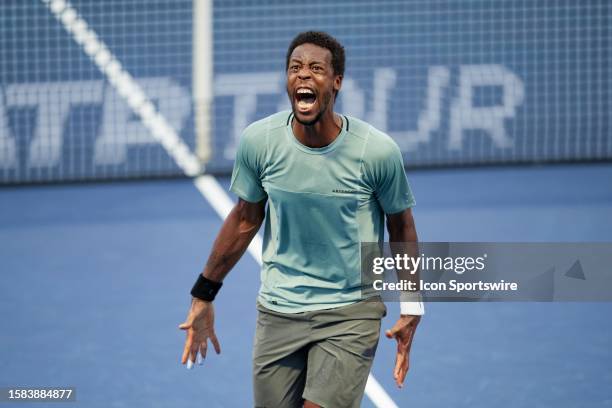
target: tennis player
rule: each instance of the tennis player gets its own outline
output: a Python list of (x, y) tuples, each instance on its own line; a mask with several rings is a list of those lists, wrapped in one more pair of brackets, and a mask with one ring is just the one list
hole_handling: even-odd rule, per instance
[[(417, 236), (411, 210), (414, 200), (406, 178), (399, 149), (391, 138), (363, 121), (334, 112), (334, 103), (341, 88), (345, 65), (344, 47), (335, 39), (324, 32), (304, 32), (293, 38), (286, 55), (287, 92), (293, 110), (275, 114), (252, 124), (244, 131), (239, 147), (232, 176), (231, 189), (240, 198), (222, 226), (203, 272), (192, 289), (192, 303), (186, 321), (178, 327), (188, 332), (181, 361), (189, 365), (206, 356), (208, 340), (220, 352), (219, 342), (215, 334), (213, 301), (225, 277), (242, 255), (264, 221), (265, 225), (262, 259), (261, 284), (257, 302), (258, 316), (254, 348), (254, 398), (256, 407), (276, 408), (281, 407), (359, 407), (379, 339), (381, 320), (387, 309), (378, 296), (364, 301), (361, 294), (360, 243), (383, 241), (385, 217), (391, 242), (416, 242)], [(385, 335), (398, 341), (393, 377), (400, 388), (407, 374), (412, 340), (423, 311), (421, 302), (404, 302), (398, 321)]]

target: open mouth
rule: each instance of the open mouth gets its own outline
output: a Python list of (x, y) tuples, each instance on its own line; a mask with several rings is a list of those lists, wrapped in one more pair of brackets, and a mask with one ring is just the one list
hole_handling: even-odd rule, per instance
[(316, 100), (316, 95), (312, 89), (302, 87), (297, 89), (295, 97), (297, 106), (300, 111), (307, 111), (311, 109), (314, 104)]

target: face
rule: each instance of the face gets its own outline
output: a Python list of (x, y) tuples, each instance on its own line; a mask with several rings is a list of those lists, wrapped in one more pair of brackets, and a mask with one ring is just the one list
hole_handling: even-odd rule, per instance
[(318, 122), (326, 111), (333, 109), (334, 94), (341, 89), (342, 75), (335, 75), (331, 62), (332, 56), (330, 50), (312, 44), (306, 43), (295, 48), (290, 56), (287, 72), (287, 91), (296, 120), (303, 125), (311, 126)]

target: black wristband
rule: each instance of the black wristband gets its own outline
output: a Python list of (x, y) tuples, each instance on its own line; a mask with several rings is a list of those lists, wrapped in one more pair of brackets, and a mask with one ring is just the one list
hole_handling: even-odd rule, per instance
[(201, 274), (198, 277), (198, 278), (191, 291), (191, 295), (202, 300), (212, 302), (216, 296), (222, 285), (222, 282), (215, 282), (206, 278)]

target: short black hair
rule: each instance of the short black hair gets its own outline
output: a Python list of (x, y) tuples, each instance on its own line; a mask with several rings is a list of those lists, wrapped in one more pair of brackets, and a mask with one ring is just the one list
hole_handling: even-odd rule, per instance
[(325, 32), (317, 31), (306, 31), (298, 34), (292, 41), (289, 46), (286, 57), (286, 70), (288, 69), (290, 57), (295, 48), (303, 44), (309, 43), (330, 50), (332, 57), (332, 65), (335, 75), (344, 75), (345, 65), (345, 54), (344, 47), (333, 37)]

